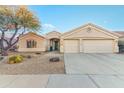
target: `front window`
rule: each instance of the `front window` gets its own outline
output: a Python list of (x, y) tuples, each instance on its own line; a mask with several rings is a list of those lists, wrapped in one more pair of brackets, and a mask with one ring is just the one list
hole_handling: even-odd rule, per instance
[(38, 43), (34, 40), (27, 40), (27, 48), (36, 48), (37, 44)]

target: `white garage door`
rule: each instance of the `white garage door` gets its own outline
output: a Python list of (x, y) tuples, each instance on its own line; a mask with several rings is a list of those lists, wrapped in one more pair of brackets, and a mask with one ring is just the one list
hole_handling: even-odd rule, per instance
[(79, 40), (64, 40), (64, 52), (67, 53), (78, 53), (79, 51)]
[(112, 44), (113, 40), (83, 40), (83, 46), (82, 44), (84, 53), (112, 53), (113, 51), (112, 52), (113, 48), (113, 45)]

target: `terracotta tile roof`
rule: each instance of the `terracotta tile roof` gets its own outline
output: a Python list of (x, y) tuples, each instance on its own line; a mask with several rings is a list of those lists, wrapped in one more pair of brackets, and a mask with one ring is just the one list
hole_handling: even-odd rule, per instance
[(113, 31), (121, 35), (121, 37), (124, 37), (124, 31)]

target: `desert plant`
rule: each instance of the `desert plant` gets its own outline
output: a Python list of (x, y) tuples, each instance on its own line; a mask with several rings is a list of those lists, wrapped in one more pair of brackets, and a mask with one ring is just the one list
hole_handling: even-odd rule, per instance
[(4, 57), (0, 57), (0, 62), (3, 58)]
[(28, 60), (29, 59), (33, 57), (31, 55), (27, 55)]
[(9, 59), (9, 63), (8, 61), (9, 64), (19, 63), (23, 61), (23, 57), (19, 55), (15, 56), (11, 56)]

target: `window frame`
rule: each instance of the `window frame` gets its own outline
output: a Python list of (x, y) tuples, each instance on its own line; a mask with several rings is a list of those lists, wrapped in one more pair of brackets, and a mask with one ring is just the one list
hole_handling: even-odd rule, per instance
[(27, 44), (26, 48), (37, 48), (37, 41), (32, 39), (28, 39), (30, 40), (26, 40), (26, 46)]

